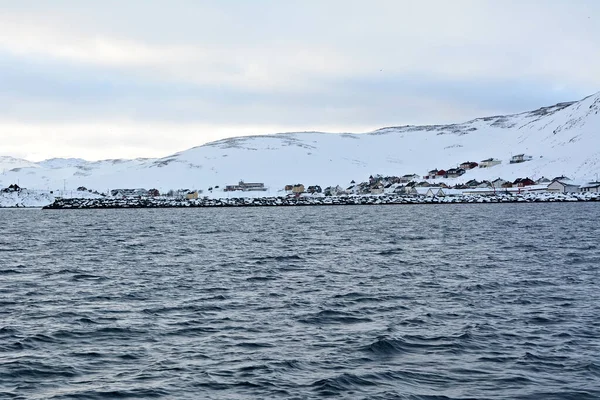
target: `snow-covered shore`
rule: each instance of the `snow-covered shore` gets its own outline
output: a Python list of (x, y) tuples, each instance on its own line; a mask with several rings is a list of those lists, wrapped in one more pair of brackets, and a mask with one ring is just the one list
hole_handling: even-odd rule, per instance
[(425, 197), (390, 195), (374, 196), (367, 195), (361, 196), (316, 196), (282, 197), (201, 199), (186, 200), (160, 197), (152, 198), (110, 198), (88, 199), (59, 199), (43, 209), (93, 209), (116, 208), (158, 208), (191, 207), (244, 207), (267, 206), (316, 206), (339, 205), (369, 205), (402, 204), (443, 204), (476, 203), (569, 202), (600, 201), (600, 193), (571, 193), (567, 194), (553, 193), (526, 193), (524, 194), (501, 194), (493, 196), (478, 195), (449, 197)]
[(58, 198), (63, 198), (68, 199), (73, 198), (77, 198), (82, 200), (87, 199), (91, 199), (102, 198), (102, 196), (94, 193), (77, 191), (63, 191), (53, 192), (46, 190), (34, 190), (23, 189), (12, 191), (4, 190), (0, 191), (0, 208), (41, 208), (50, 205)]

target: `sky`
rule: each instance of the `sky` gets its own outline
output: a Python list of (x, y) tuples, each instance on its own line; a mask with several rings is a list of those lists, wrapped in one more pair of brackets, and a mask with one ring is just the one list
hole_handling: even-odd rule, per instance
[(295, 131), (366, 132), (389, 125), (457, 123), (481, 116), (521, 112), (564, 101), (577, 100), (600, 90), (600, 2), (593, 0), (251, 0), (102, 0), (0, 0), (0, 154), (36, 161), (54, 157), (76, 157), (88, 159), (159, 157), (225, 137)]

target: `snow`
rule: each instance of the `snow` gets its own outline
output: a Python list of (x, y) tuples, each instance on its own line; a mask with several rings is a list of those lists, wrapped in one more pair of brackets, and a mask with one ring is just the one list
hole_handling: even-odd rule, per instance
[(67, 199), (72, 198), (78, 198), (95, 199), (102, 198), (102, 196), (93, 193), (77, 191), (59, 191), (52, 193), (46, 190), (42, 190), (22, 189), (24, 190), (10, 192), (0, 191), (0, 208), (17, 208), (21, 207), (26, 208), (40, 208), (48, 205), (54, 202), (56, 198), (63, 198)]
[[(452, 185), (470, 180), (493, 180), (499, 177), (512, 181), (517, 178), (566, 175), (582, 182), (594, 181), (600, 173), (600, 92), (578, 102), (561, 104), (515, 115), (486, 117), (459, 124), (447, 125), (390, 127), (363, 134), (307, 132), (223, 139), (158, 159), (106, 160), (91, 162), (79, 159), (53, 159), (36, 163), (5, 156), (0, 158), (0, 188), (16, 183), (29, 189), (55, 191), (61, 189), (74, 190), (80, 186), (103, 192), (118, 188), (156, 188), (163, 192), (172, 189), (197, 189), (212, 198), (281, 196), (286, 184), (318, 185), (322, 187), (342, 185), (353, 180), (360, 183), (375, 174), (400, 176), (413, 173), (423, 176), (430, 170), (454, 168), (466, 161), (479, 161), (490, 158), (503, 160), (500, 165), (469, 170), (459, 178), (430, 180), (431, 183)], [(229, 193), (221, 191), (226, 186), (242, 181), (264, 182), (268, 190), (264, 192)], [(531, 154), (532, 160), (515, 164), (508, 163), (514, 154)], [(218, 186), (211, 193), (206, 189)]]

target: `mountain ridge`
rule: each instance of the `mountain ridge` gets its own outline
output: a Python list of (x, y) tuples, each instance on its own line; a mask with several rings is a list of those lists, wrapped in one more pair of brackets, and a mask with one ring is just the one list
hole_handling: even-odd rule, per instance
[[(486, 116), (460, 123), (441, 125), (413, 125), (386, 127), (364, 133), (287, 132), (283, 133), (225, 138), (158, 158), (118, 159), (90, 161), (74, 158), (65, 159), (55, 158), (36, 163), (12, 157), (0, 156), (0, 187), (19, 181), (32, 188), (76, 187), (85, 186), (99, 190), (118, 187), (155, 187), (161, 190), (181, 188), (204, 188), (232, 184), (242, 179), (264, 182), (269, 187), (278, 188), (291, 182), (322, 185), (345, 184), (351, 180), (363, 180), (371, 174), (401, 175), (415, 173), (422, 176), (434, 168), (450, 168), (466, 161), (478, 161), (491, 157), (502, 159), (503, 163), (495, 168), (474, 170), (453, 181), (468, 179), (532, 177), (544, 175), (570, 175), (581, 180), (590, 179), (600, 172), (600, 91), (579, 101), (561, 103), (515, 114)], [(511, 156), (524, 152), (532, 156), (533, 160), (515, 165), (507, 163)]]

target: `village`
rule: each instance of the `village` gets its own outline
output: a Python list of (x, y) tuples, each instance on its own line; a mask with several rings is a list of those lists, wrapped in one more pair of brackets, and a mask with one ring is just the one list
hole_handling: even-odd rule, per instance
[[(371, 175), (366, 181), (358, 183), (354, 180), (344, 186), (337, 185), (323, 188), (319, 184), (307, 185), (300, 183), (289, 184), (274, 190), (277, 194), (287, 196), (333, 196), (356, 195), (377, 195), (390, 194), (419, 197), (439, 197), (471, 195), (489, 195), (532, 192), (545, 193), (600, 192), (600, 181), (576, 182), (566, 176), (532, 178), (528, 177), (520, 177), (513, 180), (507, 180), (500, 177), (493, 180), (464, 180), (465, 173), (476, 168), (492, 168), (503, 163), (499, 159), (489, 158), (479, 162), (465, 161), (455, 168), (430, 170), (424, 176), (415, 173), (396, 176)], [(236, 184), (226, 185), (221, 192), (228, 197), (260, 197), (262, 192), (271, 191), (264, 183), (240, 181)], [(188, 189), (170, 190), (163, 196), (193, 200), (204, 196), (213, 197), (219, 189), (219, 185), (208, 187), (206, 191), (199, 189)], [(157, 189), (115, 189), (110, 192), (112, 197), (161, 196)], [(515, 164), (530, 161), (533, 157), (525, 154), (519, 154), (512, 157), (508, 163)], [(451, 181), (462, 177), (458, 184)]]
[[(387, 202), (395, 203), (398, 198), (415, 200), (424, 199), (456, 199), (456, 201), (502, 197), (504, 202), (512, 196), (543, 194), (559, 194), (600, 193), (600, 181), (578, 182), (566, 176), (532, 178), (523, 176), (510, 181), (499, 177), (493, 180), (466, 179), (470, 171), (480, 168), (492, 168), (503, 163), (500, 159), (490, 158), (478, 162), (468, 161), (460, 163), (456, 168), (428, 170), (423, 176), (415, 173), (398, 176), (371, 175), (367, 180), (358, 183), (353, 180), (345, 186), (336, 185), (323, 188), (319, 184), (306, 185), (302, 183), (291, 183), (279, 188), (270, 188), (260, 182), (246, 182), (241, 180), (236, 184), (226, 184), (222, 188), (218, 185), (210, 186), (205, 189), (173, 189), (162, 192), (155, 188), (148, 189), (138, 188), (113, 189), (105, 192), (101, 192), (81, 186), (74, 191), (48, 191), (54, 200), (71, 199), (156, 199), (159, 204), (174, 200), (176, 204), (222, 199), (269, 198), (304, 199), (356, 197), (369, 198), (388, 197)], [(6, 188), (0, 189), (0, 193), (17, 195), (30, 192), (16, 184), (12, 184)], [(523, 154), (511, 157), (509, 164), (515, 164), (530, 161), (533, 157)], [(371, 200), (352, 201), (352, 204), (370, 204)], [(306, 204), (290, 201), (284, 204)]]

